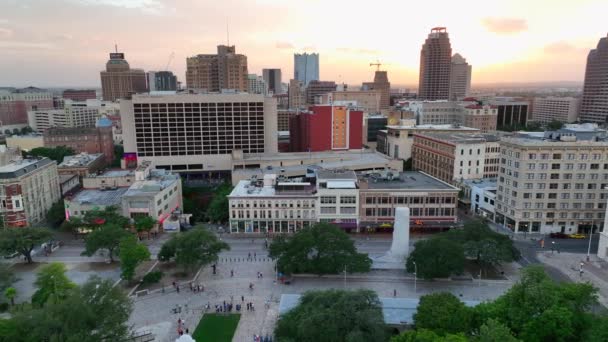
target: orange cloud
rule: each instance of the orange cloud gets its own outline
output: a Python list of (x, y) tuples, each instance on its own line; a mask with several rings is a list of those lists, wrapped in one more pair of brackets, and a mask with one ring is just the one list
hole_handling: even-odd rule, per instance
[(294, 49), (294, 45), (288, 42), (277, 42), (275, 46), (276, 48), (283, 49)]
[(528, 30), (527, 20), (523, 19), (513, 18), (508, 18), (488, 17), (482, 19), (482, 24), (488, 31), (499, 34), (512, 34), (517, 33)]

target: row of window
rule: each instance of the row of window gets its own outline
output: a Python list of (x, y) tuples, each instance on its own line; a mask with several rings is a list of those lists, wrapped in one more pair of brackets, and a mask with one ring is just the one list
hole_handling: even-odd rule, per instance
[[(440, 217), (455, 216), (455, 208), (410, 208), (410, 215), (414, 217)], [(395, 208), (365, 208), (365, 216), (370, 217), (376, 216), (377, 217), (395, 217)]]

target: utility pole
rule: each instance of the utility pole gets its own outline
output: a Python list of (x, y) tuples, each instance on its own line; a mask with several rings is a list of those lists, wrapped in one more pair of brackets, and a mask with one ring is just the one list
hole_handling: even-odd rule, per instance
[(344, 267), (344, 272), (343, 270), (344, 274), (344, 289), (346, 289), (346, 264)]
[(593, 231), (593, 226), (592, 225), (590, 232), (589, 237), (588, 248), (587, 255), (586, 259), (588, 263), (590, 260), (590, 252), (592, 239)]

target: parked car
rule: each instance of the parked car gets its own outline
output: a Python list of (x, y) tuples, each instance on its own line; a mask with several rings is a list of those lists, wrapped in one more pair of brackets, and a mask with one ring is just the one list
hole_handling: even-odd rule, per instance
[(586, 235), (582, 234), (571, 234), (570, 233), (569, 238), (576, 239), (585, 239), (586, 237)]
[(564, 233), (558, 232), (553, 232), (555, 233), (550, 233), (550, 237), (552, 238), (559, 239), (564, 239), (569, 238), (569, 235), (568, 235)]

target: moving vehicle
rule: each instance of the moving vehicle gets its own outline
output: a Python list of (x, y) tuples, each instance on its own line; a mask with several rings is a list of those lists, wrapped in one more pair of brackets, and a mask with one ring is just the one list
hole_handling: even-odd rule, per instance
[(569, 238), (569, 235), (568, 235), (564, 233), (558, 232), (553, 232), (555, 233), (550, 233), (550, 238), (560, 239), (564, 239)]
[(571, 234), (570, 233), (569, 238), (576, 239), (585, 239), (586, 237), (586, 235), (582, 234)]

